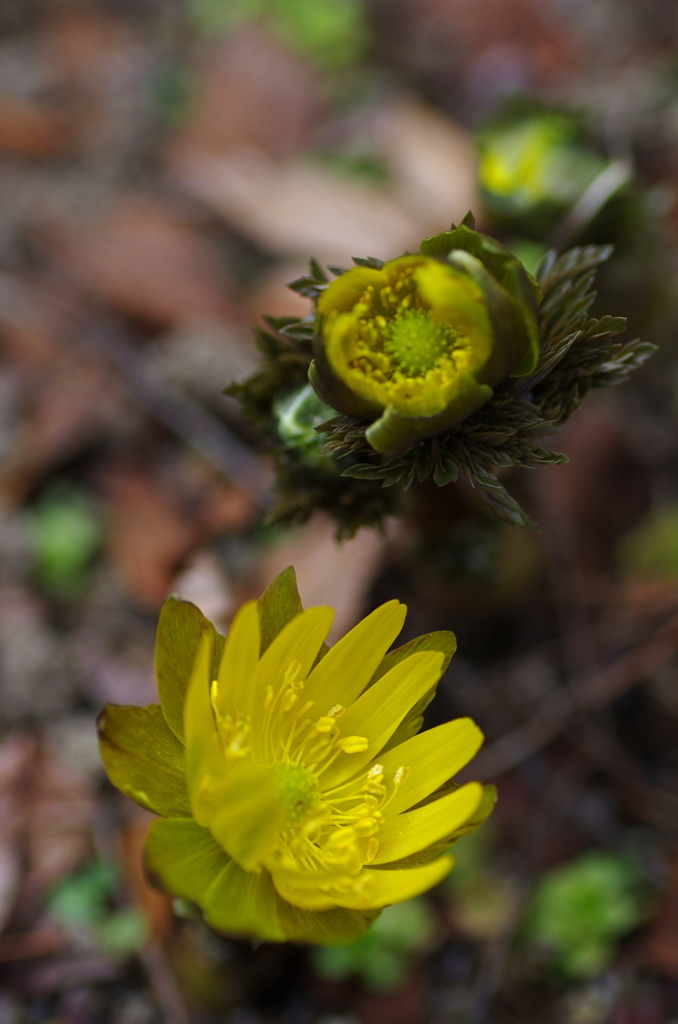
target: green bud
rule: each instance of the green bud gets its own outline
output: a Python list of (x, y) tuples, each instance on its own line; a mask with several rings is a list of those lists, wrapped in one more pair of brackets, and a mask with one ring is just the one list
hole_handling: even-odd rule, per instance
[(541, 295), (535, 282), (509, 250), (466, 224), (423, 241), (418, 255), (406, 255), (378, 267), (361, 265), (343, 274), (323, 291), (317, 306), (316, 338), (309, 378), (319, 398), (339, 412), (373, 422), (366, 432), (367, 441), (377, 452), (388, 452), (452, 428), (492, 398), (494, 388), (506, 377), (532, 373), (538, 358), (537, 306)]

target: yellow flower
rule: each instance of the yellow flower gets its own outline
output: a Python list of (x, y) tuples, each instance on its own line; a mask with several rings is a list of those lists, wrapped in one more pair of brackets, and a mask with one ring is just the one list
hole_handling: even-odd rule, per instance
[(501, 245), (463, 223), (459, 227), (422, 242), (420, 254), (403, 256), (378, 267), (361, 265), (344, 273), (321, 293), (317, 306), (316, 338), (309, 378), (320, 398), (339, 412), (373, 421), (364, 435), (375, 450), (384, 453), (452, 428), (490, 399), (495, 386), (508, 376), (532, 373), (538, 356), (536, 309), (540, 296), (538, 288), (515, 257)]
[(152, 824), (146, 844), (147, 869), (168, 891), (198, 904), (215, 930), (275, 941), (289, 940), (330, 944), (357, 939), (385, 905), (407, 900), (438, 883), (452, 868), (453, 859), (442, 851), (488, 817), (494, 802), (493, 789), (472, 782), (457, 788), (449, 780), (476, 752), (483, 738), (470, 719), (455, 720), (416, 736), (424, 709), (456, 645), (452, 633), (431, 633), (387, 653), (402, 627), (406, 608), (394, 600), (380, 607), (329, 649), (324, 644), (334, 613), (327, 607), (301, 609), (292, 568), (277, 577), (260, 600), (241, 607), (225, 641), (192, 605), (171, 598), (164, 607), (158, 631), (157, 664), (160, 704), (145, 708), (107, 706), (100, 718), (101, 750), (111, 781), (131, 798), (166, 818)]

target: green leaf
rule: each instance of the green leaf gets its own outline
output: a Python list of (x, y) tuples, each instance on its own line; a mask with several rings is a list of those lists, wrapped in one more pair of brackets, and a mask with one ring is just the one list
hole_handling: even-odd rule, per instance
[(409, 971), (409, 956), (413, 953), (424, 949), (435, 928), (435, 919), (427, 901), (421, 898), (415, 898), (385, 908), (366, 933), (349, 945), (338, 945), (313, 951), (312, 964), (317, 974), (326, 980), (342, 981), (356, 974), (368, 990), (381, 993), (393, 991), (402, 985)]
[(161, 707), (168, 725), (177, 738), (183, 742), (183, 710), (184, 700), (199, 647), (203, 636), (208, 635), (212, 637), (212, 659), (211, 676), (216, 679), (224, 645), (224, 638), (206, 618), (196, 606), (175, 596), (170, 596), (162, 607), (156, 636), (155, 665)]
[(363, 266), (379, 270), (385, 265), (385, 261), (375, 257), (368, 257), (364, 258), (360, 257), (352, 257), (352, 262), (357, 266)]
[(110, 865), (100, 860), (94, 860), (85, 867), (64, 879), (49, 893), (47, 900), (47, 909), (55, 921), (67, 928), (75, 929), (94, 924), (102, 919), (105, 915), (107, 903), (113, 895), (117, 881), (115, 873)]
[(109, 915), (95, 925), (93, 930), (99, 946), (104, 953), (116, 957), (127, 957), (139, 952), (145, 944), (148, 938), (148, 922), (142, 911), (136, 907), (126, 907)]
[(102, 530), (100, 512), (87, 492), (63, 481), (57, 481), (43, 496), (30, 516), (34, 545), (36, 573), (41, 584), (51, 593), (67, 597), (75, 594), (84, 583), (88, 567), (102, 540)]
[(111, 782), (127, 796), (142, 806), (160, 815), (172, 817), (190, 817), (191, 813), (185, 778), (183, 745), (169, 728), (160, 706), (155, 704), (145, 707), (109, 705), (99, 715), (98, 724), (101, 755)]
[(612, 852), (590, 851), (570, 862), (547, 872), (539, 882), (534, 893), (526, 928), (526, 934), (530, 942), (550, 949), (557, 969), (572, 977), (583, 977), (597, 974), (606, 968), (613, 956), (616, 941), (639, 924), (641, 919), (641, 896), (639, 872), (629, 861)]
[(171, 894), (201, 905), (208, 889), (220, 872), (230, 862), (227, 854), (216, 842), (208, 829), (202, 828), (192, 819), (181, 818), (154, 821), (149, 829), (144, 850), (144, 860), (146, 871), (150, 879)]
[(265, 652), (277, 635), (281, 632), (285, 625), (303, 611), (301, 600), (298, 593), (295, 570), (292, 565), (285, 569), (271, 582), (262, 596), (258, 599), (261, 633), (261, 656)]
[(285, 941), (286, 937), (281, 927), (278, 915), (277, 894), (270, 874), (264, 870), (258, 873), (243, 870), (233, 860), (223, 868), (210, 887), (205, 896), (204, 906), (208, 923), (217, 931), (230, 935), (252, 936), (265, 941)]

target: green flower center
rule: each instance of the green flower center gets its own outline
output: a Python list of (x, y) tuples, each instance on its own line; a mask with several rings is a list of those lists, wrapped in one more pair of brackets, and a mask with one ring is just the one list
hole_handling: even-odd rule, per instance
[(415, 309), (398, 312), (389, 325), (389, 332), (384, 341), (384, 348), (401, 371), (412, 377), (421, 377), (434, 368), (440, 359), (450, 351), (450, 327), (435, 323), (429, 310)]
[(271, 766), (277, 778), (278, 789), (280, 797), (287, 809), (289, 825), (298, 823), (312, 810), (318, 800), (319, 790), (317, 777), (310, 771), (302, 766), (289, 763), (278, 763)]

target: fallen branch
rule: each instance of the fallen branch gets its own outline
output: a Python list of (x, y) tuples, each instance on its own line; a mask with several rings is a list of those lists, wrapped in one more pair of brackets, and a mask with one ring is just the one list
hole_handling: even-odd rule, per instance
[(673, 657), (678, 647), (678, 614), (675, 614), (646, 641), (620, 656), (604, 669), (593, 673), (586, 671), (575, 677), (570, 685), (561, 687), (549, 696), (531, 719), (487, 746), (474, 761), (474, 776), (485, 780), (494, 778), (519, 764), (540, 750), (556, 737), (577, 713), (595, 711), (605, 706), (633, 687), (647, 675), (657, 670)]

